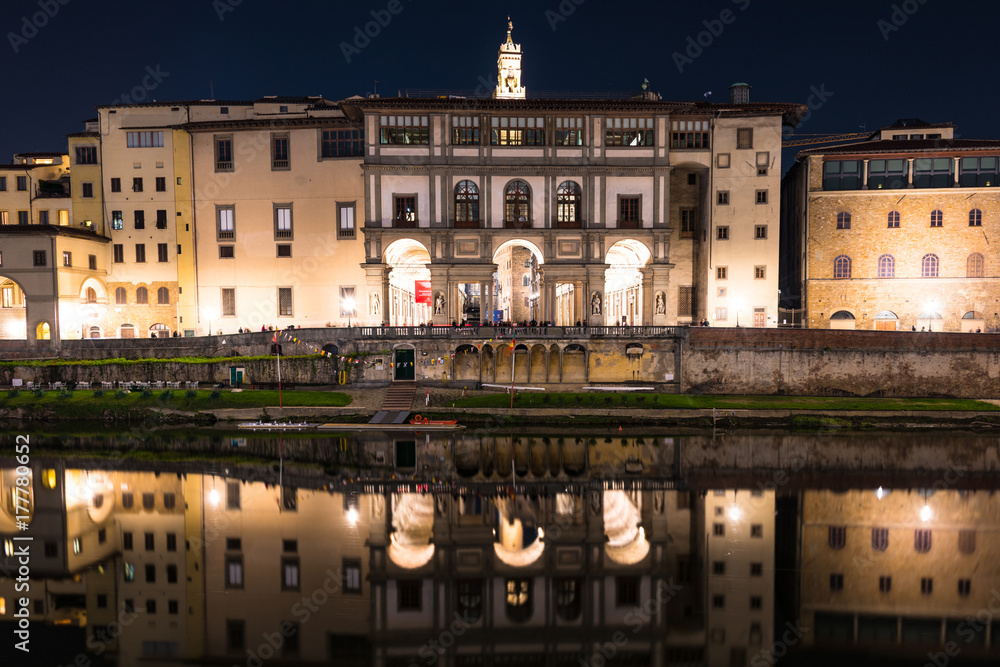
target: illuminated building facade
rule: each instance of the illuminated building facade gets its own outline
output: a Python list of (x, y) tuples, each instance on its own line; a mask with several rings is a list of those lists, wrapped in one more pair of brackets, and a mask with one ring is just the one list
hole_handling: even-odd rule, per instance
[(995, 305), (1000, 287), (995, 252), (990, 251), (991, 240), (1000, 229), (1000, 199), (997, 188), (1000, 171), (1000, 141), (956, 139), (951, 123), (931, 124), (907, 118), (874, 133), (868, 141), (833, 147), (807, 150), (800, 154), (783, 182), (783, 291), (800, 297), (793, 305), (803, 309), (803, 326), (811, 328), (856, 329), (899, 331), (997, 331), (1000, 321)]

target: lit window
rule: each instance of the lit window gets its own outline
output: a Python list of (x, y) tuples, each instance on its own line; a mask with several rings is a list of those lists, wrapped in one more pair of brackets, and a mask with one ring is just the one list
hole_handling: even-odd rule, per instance
[(895, 261), (892, 255), (885, 254), (880, 256), (878, 262), (878, 278), (894, 278), (895, 268)]
[(921, 277), (938, 277), (939, 273), (939, 258), (934, 254), (927, 254), (922, 259)]
[(835, 258), (834, 267), (834, 279), (847, 279), (851, 278), (851, 258), (842, 255)]

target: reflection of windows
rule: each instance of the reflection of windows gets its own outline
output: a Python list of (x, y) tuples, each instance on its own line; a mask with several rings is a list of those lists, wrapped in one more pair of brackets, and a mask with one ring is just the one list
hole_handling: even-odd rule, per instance
[(357, 559), (348, 559), (344, 558), (342, 563), (343, 571), (342, 580), (343, 578), (343, 590), (347, 593), (361, 593), (361, 561)]
[(507, 616), (513, 621), (519, 622), (527, 620), (531, 616), (532, 610), (532, 604), (531, 593), (532, 581), (529, 579), (522, 579), (512, 578), (506, 580), (506, 608)]
[(616, 606), (619, 607), (637, 605), (639, 596), (639, 578), (634, 576), (620, 576), (616, 578)]
[(567, 621), (571, 621), (575, 620), (579, 617), (581, 610), (581, 581), (578, 579), (556, 579), (555, 584), (556, 611), (560, 618)]
[[(134, 497), (132, 492), (122, 492), (122, 504), (123, 508), (128, 509), (132, 508), (134, 504)], [(118, 294), (118, 290), (121, 290), (122, 298), (122, 303), (124, 303), (124, 288), (119, 288), (116, 291), (116, 295)]]
[(750, 576), (758, 577), (762, 576), (763, 572), (763, 563), (751, 563), (750, 572)]
[(144, 509), (149, 510), (153, 510), (155, 502), (155, 497), (154, 493), (142, 493), (142, 500)]
[(976, 532), (973, 528), (972, 530), (960, 530), (958, 536), (958, 549), (960, 553), (966, 554), (970, 554), (974, 552), (976, 547)]
[(921, 595), (931, 595), (933, 591), (933, 578), (921, 578)]
[(971, 589), (971, 579), (958, 579), (958, 595), (962, 597), (966, 597), (970, 595)]
[(226, 626), (227, 648), (230, 652), (242, 652), (245, 648), (246, 643), (245, 638), (245, 620), (238, 620), (226, 619)]
[(724, 280), (728, 278), (728, 267), (724, 266), (719, 266), (716, 270), (717, 276), (716, 276), (718, 280)]
[(763, 538), (763, 528), (762, 524), (751, 524), (751, 538)]
[(240, 495), (241, 489), (240, 482), (236, 481), (227, 482), (226, 489), (226, 506), (227, 510), (237, 510), (241, 508), (241, 499)]
[(133, 533), (129, 531), (123, 533), (123, 550), (133, 550)]
[(465, 622), (472, 623), (478, 621), (482, 613), (483, 596), (482, 595), (482, 581), (478, 580), (467, 580), (457, 582), (456, 595), (456, 603), (457, 611)]
[(926, 553), (931, 549), (932, 541), (932, 532), (928, 529), (919, 529), (915, 531), (915, 550), (919, 553)]
[(283, 558), (281, 562), (282, 573), (281, 584), (282, 590), (299, 590), (300, 586), (300, 566), (298, 558)]
[(176, 546), (177, 542), (175, 533), (167, 533), (166, 538), (166, 547), (167, 551), (171, 552), (176, 551)]
[(887, 549), (889, 541), (889, 534), (887, 528), (879, 528), (877, 527), (872, 529), (872, 536), (871, 538), (872, 548), (878, 551), (884, 551)]
[(879, 576), (879, 591), (882, 593), (889, 593), (891, 590), (892, 580), (891, 576)]
[(123, 573), (125, 582), (134, 582), (135, 578), (135, 569), (134, 564), (128, 562), (124, 563), (124, 568)]
[(225, 561), (226, 571), (226, 588), (243, 588), (243, 556), (227, 556)]
[(841, 591), (843, 588), (843, 574), (838, 573), (830, 574), (830, 591)]
[(155, 551), (155, 534), (151, 532), (146, 532), (144, 535), (144, 545), (146, 551)]
[(418, 580), (401, 580), (397, 582), (398, 608), (401, 611), (419, 611), (422, 607), (422, 581)]
[(145, 579), (146, 583), (156, 583), (156, 570), (154, 564), (145, 564)]
[(842, 549), (846, 543), (846, 526), (828, 526), (828, 545), (833, 549)]
[(166, 565), (167, 579), (167, 583), (177, 583), (177, 566), (173, 564)]

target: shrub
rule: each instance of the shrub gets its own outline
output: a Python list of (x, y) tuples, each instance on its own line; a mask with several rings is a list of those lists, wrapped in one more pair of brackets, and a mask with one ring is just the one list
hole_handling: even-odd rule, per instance
[(636, 400), (640, 407), (643, 407), (643, 405), (646, 399), (646, 396), (642, 395), (638, 395), (640, 396), (636, 396)]
[(124, 398), (127, 394), (128, 393), (126, 390), (118, 389), (117, 391), (116, 389), (114, 396), (116, 399), (120, 399)]
[(93, 391), (93, 394), (94, 398), (100, 398), (104, 396), (104, 390), (102, 389), (98, 389)]
[(659, 394), (654, 394), (653, 397), (653, 402), (654, 404), (658, 404), (659, 400)]
[(580, 394), (574, 394), (574, 398), (577, 404), (581, 404), (583, 400), (583, 396)]
[(72, 397), (72, 392), (66, 389), (61, 389), (57, 395), (57, 399), (62, 400), (67, 399)]
[(622, 406), (626, 406), (629, 400), (629, 395), (625, 393), (623, 393), (620, 397), (621, 402)]
[(550, 402), (550, 397), (547, 393), (542, 396), (542, 400), (543, 404), (549, 404)]
[(185, 392), (185, 396), (189, 399), (193, 399), (197, 398), (197, 390), (190, 389)]
[(14, 388), (7, 391), (7, 395), (11, 398), (15, 398), (19, 395), (20, 391), (19, 389)]
[(613, 401), (613, 397), (611, 396), (605, 396), (604, 401), (605, 405), (609, 406), (611, 405)]
[(595, 404), (597, 399), (596, 395), (592, 394), (591, 393), (588, 397), (588, 399), (590, 404), (593, 405)]
[(210, 397), (213, 399), (219, 399), (221, 396), (221, 392), (219, 389), (215, 389), (211, 392)]
[(141, 394), (141, 398), (146, 399), (152, 397), (153, 393), (151, 389), (147, 388), (142, 390)]
[(38, 398), (40, 398), (44, 396), (44, 390), (43, 390), (39, 388), (34, 391), (34, 396)]
[(168, 389), (161, 392), (160, 397), (161, 401), (167, 403), (171, 401), (173, 397), (173, 390)]

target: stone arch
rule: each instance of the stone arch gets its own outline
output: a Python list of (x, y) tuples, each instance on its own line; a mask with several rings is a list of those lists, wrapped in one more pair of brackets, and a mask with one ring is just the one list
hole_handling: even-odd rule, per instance
[(547, 348), (542, 344), (533, 344), (528, 351), (528, 380), (531, 382), (548, 382), (547, 365)]
[(647, 266), (652, 256), (651, 249), (642, 241), (626, 237), (612, 244), (605, 254), (605, 263), (610, 266), (605, 272), (605, 280), (603, 298), (603, 307), (600, 324), (611, 325), (621, 322), (624, 317), (630, 325), (640, 324), (647, 320), (651, 321), (652, 313), (644, 310), (643, 278), (642, 269)]
[(27, 339), (26, 309), (27, 299), (20, 282), (6, 276), (0, 276), (0, 339)]
[(484, 381), (488, 379), (491, 382), (496, 382), (496, 357), (494, 348), (490, 345), (484, 344), (481, 349), (480, 362), (480, 376)]
[(588, 361), (588, 355), (586, 350), (582, 345), (573, 343), (566, 346), (563, 351), (562, 358), (562, 381), (577, 383), (587, 382), (589, 378)]
[(850, 311), (844, 310), (838, 310), (830, 318), (830, 329), (851, 330), (855, 330), (856, 318)]
[(536, 244), (522, 238), (515, 238), (500, 244), (495, 250), (491, 258), (496, 268), (496, 279), (499, 287), (495, 296), (496, 308), (501, 311), (505, 320), (526, 323), (532, 320), (543, 321), (541, 295), (544, 291), (543, 274), (540, 269), (544, 262), (543, 254)]
[(875, 330), (895, 331), (898, 330), (899, 319), (895, 313), (891, 311), (885, 310), (877, 313), (874, 318), (875, 326)]
[(982, 312), (977, 311), (968, 311), (962, 315), (960, 324), (962, 332), (982, 332), (985, 328), (985, 319)]
[(474, 345), (469, 344), (458, 346), (455, 351), (454, 366), (454, 376), (457, 381), (480, 381), (481, 377), (481, 367), (479, 351)]
[(548, 373), (547, 378), (549, 382), (557, 382), (561, 381), (562, 375), (562, 354), (558, 345), (552, 344), (548, 350), (548, 360), (547, 369)]
[[(430, 322), (433, 318), (432, 304), (417, 304), (415, 300), (414, 287), (415, 281), (431, 281), (430, 267), (431, 261), (430, 252), (422, 242), (412, 238), (403, 238), (390, 243), (383, 251), (382, 260), (389, 267), (387, 303), (381, 305), (382, 311), (378, 319), (389, 322), (391, 326), (411, 325), (421, 322)], [(366, 297), (361, 303), (370, 301), (370, 297)]]

